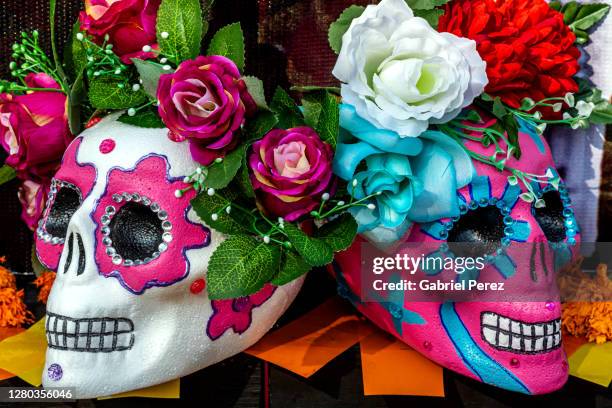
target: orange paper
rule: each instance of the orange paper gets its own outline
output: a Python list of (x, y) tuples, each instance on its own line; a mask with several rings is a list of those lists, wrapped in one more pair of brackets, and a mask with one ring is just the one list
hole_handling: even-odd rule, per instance
[(411, 395), (444, 397), (443, 368), (424, 357), (404, 343), (381, 331), (377, 331), (361, 340), (361, 355), (364, 395)]
[(352, 308), (338, 297), (333, 297), (312, 311), (281, 328), (268, 334), (255, 345), (245, 352), (254, 356), (279, 366), (307, 378), (373, 331), (371, 326), (364, 322), (363, 318), (357, 316)]

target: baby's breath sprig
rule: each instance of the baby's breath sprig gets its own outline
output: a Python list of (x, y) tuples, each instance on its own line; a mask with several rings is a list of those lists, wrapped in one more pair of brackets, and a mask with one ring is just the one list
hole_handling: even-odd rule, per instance
[[(543, 134), (549, 124), (563, 124), (568, 125), (575, 130), (581, 128), (588, 128), (590, 124), (588, 120), (596, 105), (592, 102), (580, 101), (576, 102), (574, 94), (568, 93), (563, 97), (551, 97), (543, 99), (537, 102), (530, 98), (524, 98), (519, 109), (508, 107), (506, 108), (517, 117), (532, 123), (535, 127), (538, 134)], [(541, 107), (551, 108), (555, 112), (562, 112), (565, 103), (570, 109), (562, 113), (562, 119), (552, 120), (547, 120), (542, 118), (542, 113), (536, 108)]]
[(88, 34), (84, 32), (80, 32), (76, 34), (76, 39), (81, 42), (85, 51), (87, 61), (86, 68), (88, 78), (109, 78), (114, 80), (121, 81), (119, 85), (127, 86), (130, 80), (129, 67), (121, 61), (119, 57), (113, 51), (113, 44), (108, 43), (109, 39), (108, 34), (104, 38), (104, 42), (100, 45), (96, 44)]
[[(2, 84), (2, 92), (22, 92), (43, 90), (44, 91), (67, 92), (67, 86), (64, 82), (59, 74), (55, 65), (47, 56), (40, 46), (39, 39), (39, 32), (35, 30), (30, 33), (26, 32), (21, 32), (21, 37), (20, 42), (13, 43), (12, 50), (11, 60), (9, 67), (11, 74), (19, 83), (15, 82)], [(25, 81), (25, 77), (32, 73), (44, 73), (52, 77), (61, 87), (61, 89), (47, 88), (36, 88), (28, 87)]]
[[(189, 184), (186, 188), (175, 190), (175, 197), (180, 198), (184, 196), (187, 192), (193, 189), (197, 193), (204, 193), (211, 197), (215, 196), (225, 201), (225, 204), (215, 213), (211, 215), (212, 221), (217, 221), (222, 217), (229, 217), (233, 211), (238, 211), (245, 216), (240, 218), (243, 218), (251, 220), (244, 225), (252, 234), (257, 236), (266, 244), (274, 243), (285, 248), (291, 248), (291, 243), (286, 239), (286, 235), (283, 230), (285, 221), (281, 216), (276, 221), (272, 221), (257, 209), (257, 208), (250, 210), (233, 201), (228, 200), (219, 194), (217, 190), (207, 185), (208, 167), (204, 166), (200, 166), (190, 175), (186, 176), (183, 180), (184, 183)], [(224, 160), (218, 157), (214, 163), (220, 163)]]
[[(513, 148), (504, 134), (492, 128), (482, 128), (468, 125), (459, 121), (455, 120), (446, 125), (439, 125), (440, 130), (452, 137), (463, 147), (466, 152), (472, 159), (494, 167), (501, 171), (507, 171), (512, 174), (508, 176), (508, 184), (515, 185), (521, 184), (525, 192), (520, 195), (521, 200), (528, 202), (535, 202), (535, 207), (540, 208), (545, 206), (544, 200), (539, 199), (533, 187), (532, 182), (536, 182), (542, 184), (549, 184), (558, 189), (560, 179), (549, 170), (543, 175), (529, 173), (508, 165), (507, 162), (513, 154)], [(496, 147), (492, 155), (487, 155), (475, 152), (463, 143), (462, 139), (479, 142), (486, 146), (492, 144)], [(467, 134), (458, 129), (470, 131), (473, 134)], [(500, 143), (502, 140), (504, 144)]]
[(351, 190), (350, 198), (347, 198), (348, 202), (342, 199), (338, 200), (330, 199), (330, 193), (324, 193), (321, 198), (321, 202), (318, 210), (314, 210), (309, 214), (317, 220), (324, 220), (335, 216), (353, 207), (365, 207), (372, 211), (376, 210), (376, 205), (371, 202), (373, 198), (382, 194), (382, 192), (378, 192), (367, 196), (357, 200), (355, 198), (355, 191), (358, 184), (358, 180), (354, 178), (350, 184)]

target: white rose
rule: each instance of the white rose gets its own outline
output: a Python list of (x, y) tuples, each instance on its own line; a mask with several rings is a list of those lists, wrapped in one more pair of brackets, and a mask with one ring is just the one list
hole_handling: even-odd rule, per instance
[(423, 19), (415, 16), (404, 0), (382, 0), (379, 4), (368, 6), (360, 17), (354, 19), (342, 39), (342, 47), (333, 73), (342, 83), (342, 96), (344, 102), (354, 106), (358, 114), (380, 128), (393, 130), (403, 137), (419, 135), (427, 129), (430, 123), (443, 123), (453, 119), (481, 93), (488, 82), (485, 63), (476, 50), (476, 42), (447, 33), (438, 33)]

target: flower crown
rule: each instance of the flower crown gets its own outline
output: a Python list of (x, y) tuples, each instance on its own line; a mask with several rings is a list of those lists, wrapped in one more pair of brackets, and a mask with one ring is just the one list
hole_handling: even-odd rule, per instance
[[(201, 55), (209, 10), (203, 10), (199, 0), (86, 0), (62, 62), (54, 36), (55, 4), (51, 0), (51, 58), (42, 51), (38, 32), (25, 33), (14, 46), (10, 67), (13, 80), (0, 82), (0, 142), (10, 156), (0, 171), (1, 183), (17, 177), (22, 181), (19, 194), (24, 207), (23, 218), (31, 227), (36, 225), (61, 156), (73, 137), (111, 111), (122, 110), (121, 122), (141, 127), (168, 128), (171, 140), (189, 143), (193, 159), (202, 165), (184, 179), (197, 194), (191, 203), (204, 223), (229, 237), (213, 252), (208, 269), (208, 291), (211, 299), (230, 298), (252, 294), (268, 282), (282, 286), (316, 267), (331, 263), (336, 252), (348, 249), (359, 232), (386, 245), (402, 239), (412, 224), (450, 217), (458, 213), (456, 191), (473, 180), (473, 159), (509, 173), (508, 182), (523, 186), (522, 200), (545, 206), (532, 189), (533, 180), (557, 188), (560, 180), (555, 174), (529, 174), (507, 164), (521, 156), (519, 128), (542, 134), (549, 125), (584, 128), (594, 124), (612, 123), (612, 108), (593, 84), (580, 75), (580, 46), (589, 41), (589, 31), (608, 13), (609, 5), (509, 0), (382, 0), (378, 5), (348, 7), (330, 27), (328, 41), (339, 57), (332, 73), (343, 83), (341, 88), (302, 86), (291, 89), (302, 98), (298, 102), (280, 87), (267, 102), (262, 81), (245, 73), (245, 44), (240, 24), (230, 24), (214, 34)], [(472, 151), (466, 141), (495, 147), (491, 157)], [(434, 183), (429, 175), (438, 173), (442, 162), (455, 168)], [(423, 203), (424, 191), (438, 203), (434, 209)], [(176, 190), (176, 198), (181, 199), (187, 190)]]

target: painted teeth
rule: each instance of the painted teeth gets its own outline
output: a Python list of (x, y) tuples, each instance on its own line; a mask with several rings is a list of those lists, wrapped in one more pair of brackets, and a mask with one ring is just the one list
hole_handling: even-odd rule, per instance
[(498, 349), (519, 353), (542, 353), (550, 351), (559, 347), (561, 343), (560, 319), (536, 323), (529, 323), (511, 319), (492, 312), (485, 312), (481, 314), (481, 328), (482, 338), (489, 344)]
[(134, 344), (134, 325), (131, 320), (123, 318), (81, 318), (77, 319), (48, 312), (46, 320), (46, 332), (48, 347), (61, 350), (84, 352), (107, 352), (129, 350)]

